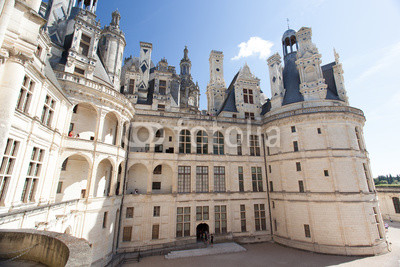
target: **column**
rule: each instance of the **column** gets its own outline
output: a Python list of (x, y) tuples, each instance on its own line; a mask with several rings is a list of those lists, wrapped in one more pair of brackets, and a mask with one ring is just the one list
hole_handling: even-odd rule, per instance
[(16, 105), (23, 80), (25, 73), (25, 69), (24, 65), (28, 57), (26, 57), (21, 54), (17, 55), (13, 55), (9, 58), (5, 64), (3, 74), (1, 79), (0, 88), (0, 158), (2, 158), (11, 126), (11, 122), (14, 115)]
[(118, 176), (118, 166), (117, 169), (113, 169), (110, 184), (111, 182), (110, 188), (110, 192), (107, 194), (110, 196), (114, 196), (115, 194), (116, 187)]
[(118, 122), (117, 126), (116, 137), (116, 144), (117, 146), (121, 146), (121, 144), (123, 133), (123, 124), (122, 122)]
[(96, 179), (97, 173), (98, 164), (100, 163), (98, 161), (95, 157), (93, 160), (92, 171), (90, 172), (89, 170), (87, 186), (86, 191), (86, 197), (91, 198), (93, 198), (95, 194), (94, 193)]
[(101, 110), (98, 115), (97, 130), (97, 135), (96, 140), (101, 142), (102, 140), (102, 136), (103, 132), (104, 124), (105, 117), (107, 113)]
[(0, 22), (0, 46), (1, 48), (4, 40), (5, 34), (5, 33), (7, 30), (8, 25), (10, 18), (11, 17), (15, 2), (15, 0), (5, 0), (5, 2), (3, 2), (3, 6), (1, 11)]

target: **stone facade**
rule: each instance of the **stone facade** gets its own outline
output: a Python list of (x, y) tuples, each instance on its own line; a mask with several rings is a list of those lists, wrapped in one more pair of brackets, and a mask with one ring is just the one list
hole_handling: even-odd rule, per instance
[(382, 216), (385, 220), (398, 221), (400, 221), (400, 188), (392, 186), (387, 186), (389, 187), (377, 187), (377, 192), (381, 208)]
[(104, 265), (116, 254), (193, 243), (204, 230), (214, 234), (217, 241), (258, 242), (272, 240), (285, 245), (317, 252), (352, 255), (369, 255), (387, 252), (385, 234), (362, 131), (365, 119), (362, 111), (348, 105), (341, 64), (335, 51), (335, 62), (322, 66), (317, 48), (311, 41), (311, 29), (289, 30), (284, 33), (282, 43), (284, 50), (283, 67), (278, 53), (268, 59), (272, 98), (265, 99), (260, 87), (260, 81), (245, 64), (226, 89), (223, 74), (223, 52), (212, 50), (210, 56), (210, 80), (207, 87), (208, 111), (199, 111), (199, 85), (193, 81), (188, 47), (184, 48), (179, 73), (162, 58), (155, 66), (151, 57), (153, 44), (141, 42), (139, 56), (122, 59), (125, 47), (125, 37), (119, 26), (120, 14), (113, 11), (110, 25), (102, 28), (95, 15), (97, 1), (52, 0), (45, 6), (36, 1), (5, 0), (0, 17), (1, 76), (0, 101), (0, 204), (0, 228), (35, 229), (62, 232), (87, 240), (93, 245), (93, 265)]

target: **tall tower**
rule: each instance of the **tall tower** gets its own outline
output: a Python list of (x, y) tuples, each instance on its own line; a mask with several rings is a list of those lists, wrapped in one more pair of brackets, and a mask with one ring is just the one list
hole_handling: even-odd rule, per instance
[(207, 86), (207, 90), (206, 92), (208, 104), (208, 113), (212, 115), (216, 114), (220, 108), (225, 98), (226, 87), (223, 74), (223, 59), (224, 57), (223, 52), (219, 51), (212, 50), (210, 54), (209, 60), (210, 70), (210, 80)]
[(321, 54), (319, 54), (317, 47), (312, 43), (311, 39), (312, 33), (311, 28), (303, 27), (296, 33), (296, 38), (298, 43), (298, 47), (297, 58), (296, 63), (299, 71), (300, 77), (300, 92), (303, 96), (305, 101), (311, 100), (315, 100), (326, 99), (327, 91), (327, 86), (323, 77), (321, 66)]
[(190, 76), (191, 74), (191, 62), (188, 56), (188, 50), (186, 45), (184, 51), (184, 56), (181, 60), (180, 65), (180, 74), (182, 77), (185, 76)]
[(103, 29), (101, 37), (99, 44), (99, 50), (102, 60), (107, 71), (113, 83), (116, 90), (119, 90), (120, 86), (120, 78), (124, 49), (126, 45), (124, 34), (120, 29), (119, 24), (121, 18), (120, 14), (117, 10), (112, 13), (112, 20), (109, 26), (107, 26)]

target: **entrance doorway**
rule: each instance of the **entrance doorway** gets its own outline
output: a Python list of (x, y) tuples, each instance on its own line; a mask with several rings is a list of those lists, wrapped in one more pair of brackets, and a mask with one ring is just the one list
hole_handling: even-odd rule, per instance
[(207, 232), (208, 234), (209, 232), (209, 226), (207, 224), (203, 223), (202, 223), (197, 226), (196, 231), (197, 241), (202, 241), (202, 237), (203, 233)]

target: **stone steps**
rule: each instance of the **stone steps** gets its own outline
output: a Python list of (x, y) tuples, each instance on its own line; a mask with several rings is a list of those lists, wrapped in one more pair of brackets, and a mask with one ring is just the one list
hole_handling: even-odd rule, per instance
[(232, 242), (233, 243), (224, 243), (214, 244), (212, 248), (210, 245), (206, 248), (195, 249), (187, 250), (173, 251), (166, 255), (165, 256), (166, 259), (172, 259), (188, 257), (199, 256), (212, 255), (230, 253), (243, 252), (247, 250), (243, 247), (237, 244)]

